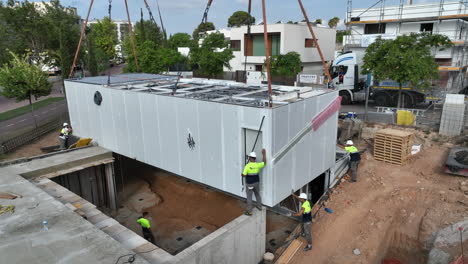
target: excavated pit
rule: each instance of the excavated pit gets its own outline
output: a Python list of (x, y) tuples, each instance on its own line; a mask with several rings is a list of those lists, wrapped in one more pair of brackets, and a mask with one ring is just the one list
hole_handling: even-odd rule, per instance
[(242, 214), (244, 209), (244, 203), (235, 198), (202, 185), (143, 163), (116, 154), (115, 169), (118, 197), (120, 207), (114, 218), (125, 226), (138, 234), (142, 235), (141, 228), (136, 221), (143, 211), (149, 213), (156, 245), (173, 255), (177, 254), (209, 234), (233, 220)]

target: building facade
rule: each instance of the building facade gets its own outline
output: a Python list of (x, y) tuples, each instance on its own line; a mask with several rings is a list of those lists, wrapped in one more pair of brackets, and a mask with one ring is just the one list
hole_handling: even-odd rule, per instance
[[(299, 24), (274, 24), (268, 25), (268, 42), (271, 48), (272, 56), (283, 54), (294, 51), (300, 54), (304, 73), (315, 73), (324, 71), (318, 51), (307, 26), (304, 22)], [(252, 25), (251, 30), (250, 39), (249, 36), (247, 26), (243, 26), (229, 29), (225, 29), (218, 31), (224, 34), (226, 38), (230, 43), (230, 48), (234, 50), (234, 57), (230, 62), (231, 69), (225, 69), (225, 71), (261, 71), (266, 58), (263, 30), (263, 25)], [(331, 61), (334, 55), (336, 36), (336, 30), (329, 28), (313, 26), (314, 31), (316, 35), (326, 61)]]
[(348, 5), (347, 23), (350, 35), (344, 37), (343, 43), (344, 47), (344, 51), (351, 51), (355, 52), (358, 59), (358, 64), (362, 64), (362, 59), (364, 55), (366, 48), (379, 37), (386, 39), (394, 39), (398, 36), (405, 34), (427, 32), (433, 34), (439, 34), (444, 35), (450, 38), (454, 45), (452, 48), (434, 51), (434, 55), (436, 60), (439, 65), (439, 80), (433, 81), (433, 85), (439, 87), (447, 92), (456, 93), (462, 91), (467, 84), (466, 80), (466, 67), (468, 64), (467, 48), (468, 42), (468, 18), (467, 1), (456, 1), (452, 2), (440, 1), (436, 1), (428, 3), (414, 4), (410, 1), (401, 0), (400, 5), (394, 6), (385, 6), (385, 1), (382, 1), (380, 5), (369, 9), (351, 9)]

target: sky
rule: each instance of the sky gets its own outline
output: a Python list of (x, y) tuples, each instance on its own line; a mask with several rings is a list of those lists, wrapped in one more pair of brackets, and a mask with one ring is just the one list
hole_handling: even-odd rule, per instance
[[(201, 21), (207, 0), (158, 0), (161, 9), (164, 25), (168, 34), (173, 34), (179, 32), (185, 32), (191, 34), (195, 28)], [(338, 16), (341, 20), (340, 28), (344, 27), (342, 23), (346, 15), (347, 0), (302, 0), (311, 21), (319, 18), (326, 22), (331, 18)], [(265, 0), (266, 4), (267, 20), (268, 23), (275, 23), (278, 21), (300, 21), (304, 19), (298, 4), (297, 0)], [(247, 10), (247, 6), (248, 0), (213, 0), (208, 17), (208, 21), (214, 22), (216, 29), (226, 28), (229, 16), (234, 12), (240, 10)], [(143, 0), (127, 0), (129, 5), (130, 14), (132, 21), (140, 20), (140, 9), (143, 8), (144, 19), (149, 19), (148, 13), (145, 7)], [(99, 19), (107, 16), (108, 8), (108, 1), (102, 0), (95, 0), (89, 19)], [(78, 14), (84, 19), (91, 0), (60, 0), (64, 6), (72, 6), (78, 8)], [(112, 19), (127, 19), (125, 9), (124, 0), (112, 0)], [(261, 4), (261, 0), (252, 0), (252, 13), (255, 18), (257, 23), (262, 21)], [(365, 8), (369, 7), (377, 2), (376, 0), (353, 0), (353, 8)], [(156, 4), (156, 0), (146, 0), (149, 4), (155, 19), (159, 22)], [(399, 0), (386, 0), (386, 5), (398, 5)], [(423, 2), (439, 2), (435, 0), (415, 0), (414, 3)]]

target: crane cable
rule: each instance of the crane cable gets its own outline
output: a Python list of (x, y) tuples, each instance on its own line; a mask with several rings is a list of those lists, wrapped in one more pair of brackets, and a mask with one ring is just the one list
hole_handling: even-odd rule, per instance
[[(108, 15), (111, 25), (112, 23), (111, 13), (112, 7), (112, 0), (108, 0)], [(110, 61), (110, 57), (109, 59), (108, 65), (109, 67), (107, 73), (108, 78), (107, 80), (107, 84), (109, 87), (111, 83), (110, 78), (111, 80), (110, 71), (110, 67), (111, 69), (110, 64), (111, 64)], [(112, 30), (112, 27), (111, 28)]]
[(92, 7), (94, 2), (94, 0), (91, 0), (90, 3), (85, 21), (82, 28), (79, 41), (78, 44), (75, 54), (73, 62), (70, 70), (69, 77), (70, 78), (73, 76), (74, 70), (79, 52), (80, 50), (84, 34), (85, 34), (85, 29), (86, 29), (90, 13)]

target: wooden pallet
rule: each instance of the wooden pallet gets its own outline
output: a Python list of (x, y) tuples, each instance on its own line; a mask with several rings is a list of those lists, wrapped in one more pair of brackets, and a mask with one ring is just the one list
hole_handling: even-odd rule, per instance
[(374, 138), (374, 158), (377, 160), (399, 165), (403, 164), (406, 160), (411, 154), (411, 150), (413, 138), (413, 134), (411, 133), (394, 129), (384, 129), (377, 132)]

